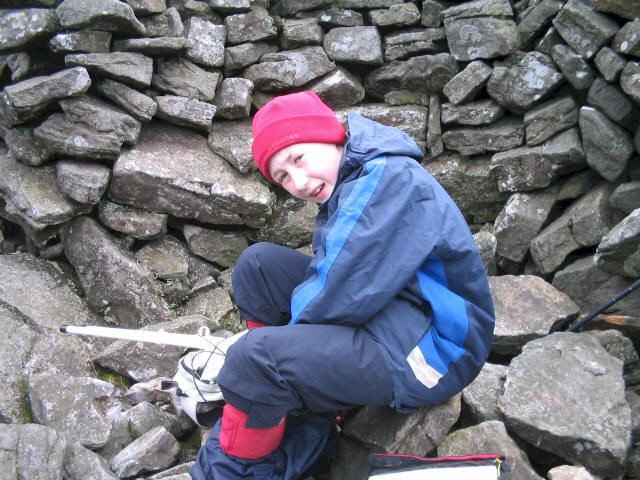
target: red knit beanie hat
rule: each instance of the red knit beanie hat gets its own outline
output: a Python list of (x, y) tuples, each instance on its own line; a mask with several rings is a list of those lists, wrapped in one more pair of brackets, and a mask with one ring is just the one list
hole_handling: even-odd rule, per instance
[(321, 143), (344, 144), (346, 137), (344, 128), (333, 112), (313, 91), (303, 91), (296, 93), (276, 97), (263, 106), (254, 116), (252, 126), (253, 139), (252, 152), (254, 160), (262, 174), (270, 181), (277, 184), (268, 172), (269, 162), (272, 156), (280, 150), (293, 144), (302, 143)]

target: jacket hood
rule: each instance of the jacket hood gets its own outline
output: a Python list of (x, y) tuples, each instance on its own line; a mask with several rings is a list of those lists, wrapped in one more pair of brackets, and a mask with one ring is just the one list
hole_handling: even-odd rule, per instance
[(382, 155), (398, 155), (411, 157), (420, 162), (423, 157), (421, 150), (410, 136), (399, 129), (387, 126), (366, 118), (357, 113), (353, 112), (348, 116), (349, 135), (345, 147), (345, 162), (344, 166), (348, 169), (354, 168)]

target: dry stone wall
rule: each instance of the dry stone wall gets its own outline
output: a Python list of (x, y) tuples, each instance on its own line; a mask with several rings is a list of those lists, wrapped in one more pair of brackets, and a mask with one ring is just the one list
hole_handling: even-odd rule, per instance
[[(626, 336), (612, 340), (549, 335), (631, 285), (640, 273), (640, 0), (419, 0), (125, 0), (0, 0), (0, 280), (0, 311), (16, 333), (19, 365), (6, 361), (12, 393), (0, 399), (0, 418), (5, 424), (30, 424), (3, 432), (18, 441), (49, 435), (41, 448), (53, 448), (59, 430), (40, 416), (32, 426), (24, 409), (55, 393), (33, 375), (46, 363), (58, 374), (84, 379), (55, 353), (33, 356), (32, 347), (55, 337), (56, 351), (79, 351), (78, 343), (54, 333), (64, 304), (78, 323), (103, 323), (192, 333), (203, 322), (213, 329), (241, 329), (232, 297), (229, 275), (240, 252), (254, 241), (270, 241), (307, 251), (317, 207), (294, 200), (261, 178), (251, 159), (251, 116), (276, 94), (312, 89), (334, 108), (343, 124), (351, 110), (408, 132), (424, 152), (423, 167), (437, 178), (457, 202), (474, 233), (489, 272), (498, 316), (493, 354), (504, 365), (489, 364), (474, 387), (447, 404), (406, 417), (368, 408), (359, 411), (341, 437), (341, 453), (332, 465), (334, 478), (363, 478), (365, 453), (371, 449), (424, 455), (434, 451), (464, 411), (459, 430), (439, 447), (444, 454), (494, 445), (509, 454), (515, 478), (536, 478), (564, 462), (582, 465), (603, 479), (638, 475), (639, 453), (631, 445), (631, 407), (638, 397), (625, 393), (620, 365), (603, 356), (602, 348), (638, 341), (640, 298), (636, 292), (612, 306), (600, 326), (617, 328)], [(88, 465), (103, 478), (134, 477), (151, 469), (143, 450), (171, 451), (171, 457), (152, 461), (169, 466), (181, 460), (172, 439), (190, 429), (169, 428), (184, 417), (143, 429), (131, 436), (132, 411), (114, 407), (105, 414), (112, 429), (98, 442), (55, 447), (66, 478), (82, 478)], [(527, 407), (514, 399), (531, 394), (525, 373), (551, 352), (590, 351), (586, 359), (577, 354), (563, 372), (585, 377), (575, 399), (606, 389), (611, 397), (592, 400), (590, 414), (562, 403), (563, 417), (541, 420), (534, 409), (554, 408), (544, 401), (561, 394), (563, 379), (541, 370), (550, 393)], [(171, 375), (179, 352), (96, 342), (87, 344), (92, 362), (140, 383)], [(55, 309), (29, 303), (27, 283)], [(527, 442), (533, 467), (503, 425)], [(33, 385), (32, 400), (19, 391), (25, 383)], [(160, 414), (145, 407), (137, 410), (146, 419)], [(628, 368), (637, 358), (630, 353), (621, 360)], [(119, 402), (110, 391), (100, 402)], [(59, 293), (67, 277), (74, 289)], [(524, 357), (521, 348), (537, 340)]]

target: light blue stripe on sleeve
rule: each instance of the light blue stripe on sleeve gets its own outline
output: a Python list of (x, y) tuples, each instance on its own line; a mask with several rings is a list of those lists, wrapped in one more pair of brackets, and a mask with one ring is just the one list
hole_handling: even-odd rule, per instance
[(364, 210), (368, 204), (383, 174), (386, 164), (386, 157), (380, 157), (366, 163), (367, 175), (357, 180), (347, 199), (340, 208), (335, 222), (325, 241), (325, 256), (316, 267), (316, 278), (302, 287), (292, 298), (291, 309), (292, 316), (290, 324), (296, 324), (299, 316), (309, 304), (315, 298), (322, 292), (326, 284), (328, 273), (342, 250), (351, 232), (358, 222)]

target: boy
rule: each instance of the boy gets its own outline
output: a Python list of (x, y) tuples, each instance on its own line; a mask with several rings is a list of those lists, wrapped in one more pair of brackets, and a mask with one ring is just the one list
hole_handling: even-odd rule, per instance
[(191, 472), (195, 480), (274, 479), (299, 479), (324, 449), (333, 425), (327, 412), (363, 405), (388, 405), (402, 412), (445, 401), (473, 381), (489, 354), (494, 324), (494, 310), (485, 270), (463, 216), (447, 193), (420, 164), (421, 151), (407, 134), (352, 113), (349, 117), (349, 137), (331, 109), (312, 92), (300, 92), (274, 98), (256, 113), (253, 122), (253, 157), (263, 176), (298, 198), (320, 204), (313, 238), (313, 257), (268, 242), (250, 246), (239, 259), (233, 274), (234, 298), (251, 331), (230, 348), (217, 380), (228, 404)]

